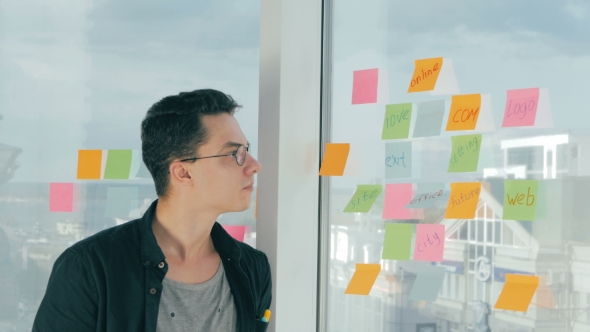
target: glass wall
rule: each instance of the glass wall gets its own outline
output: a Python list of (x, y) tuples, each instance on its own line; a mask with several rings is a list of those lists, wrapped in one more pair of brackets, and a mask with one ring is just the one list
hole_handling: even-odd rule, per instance
[[(584, 1), (499, 1), (489, 2), (421, 0), (413, 1), (331, 1), (332, 11), (328, 39), (332, 74), (327, 95), (331, 95), (328, 142), (351, 144), (343, 176), (331, 176), (325, 214), (329, 225), (329, 254), (327, 272), (327, 331), (457, 332), (462, 331), (590, 331), (590, 205), (585, 202), (585, 191), (590, 188), (590, 120), (587, 96), (590, 86), (590, 4)], [(359, 264), (376, 264), (379, 272), (367, 295), (344, 294), (359, 271)], [(382, 190), (368, 212), (357, 212), (350, 200), (368, 199), (356, 194), (358, 185), (375, 185)], [(442, 257), (420, 256), (425, 244), (439, 243), (419, 232), (424, 229), (435, 229), (440, 224), (444, 230)], [(514, 276), (536, 281), (524, 311), (510, 307), (524, 297), (512, 288)], [(414, 196), (438, 185), (443, 193), (439, 203), (410, 209)], [(417, 92), (407, 92), (431, 74), (428, 69), (440, 70), (431, 87)], [(416, 68), (415, 60), (440, 58), (442, 67)], [(469, 183), (477, 187), (477, 195), (461, 196), (456, 184)], [(475, 196), (470, 213), (453, 214), (449, 211)], [(478, 95), (477, 106), (461, 106), (459, 95)], [(525, 97), (535, 102), (515, 109), (511, 102), (521, 102)], [(524, 123), (525, 111), (537, 116), (533, 123)], [(529, 192), (516, 190), (514, 185), (529, 185)], [(499, 296), (515, 296), (502, 306)], [(514, 204), (516, 193), (524, 203)], [(444, 271), (439, 276), (424, 271)], [(464, 134), (472, 141), (459, 142)]]
[[(44, 293), (53, 262), (70, 245), (101, 230), (139, 217), (156, 197), (152, 181), (141, 160), (140, 123), (148, 108), (162, 97), (201, 88), (215, 88), (232, 95), (243, 107), (236, 115), (257, 156), (260, 1), (165, 1), (63, 0), (44, 2), (29, 0), (5, 0), (0, 3), (0, 331), (30, 331), (37, 308)], [(246, 226), (245, 242), (255, 245), (255, 213), (253, 205), (249, 211), (221, 216), (221, 224)], [(79, 162), (98, 154), (99, 158), (90, 162), (100, 170), (93, 180), (78, 179)], [(107, 160), (112, 157), (118, 161), (112, 171)]]

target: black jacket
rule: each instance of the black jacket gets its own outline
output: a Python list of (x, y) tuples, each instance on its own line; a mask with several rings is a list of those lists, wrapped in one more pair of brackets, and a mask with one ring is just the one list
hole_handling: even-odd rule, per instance
[[(155, 332), (163, 280), (168, 268), (164, 255), (157, 243), (151, 226), (157, 203), (157, 199), (141, 218), (100, 232), (75, 244), (58, 257), (53, 267), (46, 292), (34, 321), (33, 331), (120, 332), (138, 331)], [(235, 240), (216, 222), (210, 232), (215, 247), (221, 258), (233, 296), (237, 313), (237, 332), (251, 332), (266, 331), (267, 323), (259, 321), (265, 310), (271, 306), (271, 276), (269, 263), (265, 254), (243, 243)]]

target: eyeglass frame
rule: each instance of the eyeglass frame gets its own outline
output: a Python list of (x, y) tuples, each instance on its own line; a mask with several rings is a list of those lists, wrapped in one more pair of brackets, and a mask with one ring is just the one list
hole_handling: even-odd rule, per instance
[[(236, 150), (229, 154), (222, 155), (218, 155), (202, 157), (196, 157), (178, 160), (181, 162), (185, 162), (189, 161), (193, 162), (200, 159), (204, 159), (222, 157), (234, 157), (238, 166), (243, 166), (245, 162), (247, 155), (249, 152), (250, 147), (250, 143), (246, 144), (248, 145), (239, 145)], [(243, 161), (241, 165), (238, 162), (238, 150), (242, 147), (246, 148), (246, 153)]]

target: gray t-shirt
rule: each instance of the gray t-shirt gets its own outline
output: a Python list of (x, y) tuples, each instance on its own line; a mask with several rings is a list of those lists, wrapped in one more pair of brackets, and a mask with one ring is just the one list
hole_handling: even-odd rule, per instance
[(237, 319), (235, 307), (230, 287), (227, 281), (222, 263), (220, 263), (218, 270), (212, 279), (200, 284), (186, 284), (166, 278), (163, 281), (163, 288), (159, 308), (156, 332), (182, 332), (186, 331), (231, 332), (236, 330)]

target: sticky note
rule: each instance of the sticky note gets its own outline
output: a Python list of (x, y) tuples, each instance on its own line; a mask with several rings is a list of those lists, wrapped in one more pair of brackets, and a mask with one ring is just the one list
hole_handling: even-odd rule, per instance
[(77, 179), (100, 179), (101, 172), (102, 158), (102, 150), (78, 150), (78, 156)]
[(327, 143), (319, 175), (324, 176), (342, 176), (344, 172), (346, 164), (350, 149), (350, 143)]
[[(446, 208), (450, 192), (445, 183), (419, 183), (417, 186), (416, 194), (412, 197), (408, 204), (405, 205), (406, 208), (434, 208), (432, 207)], [(386, 196), (387, 198), (387, 191)]]
[(508, 90), (507, 93), (506, 105), (503, 118), (502, 127), (509, 127), (530, 126), (534, 126), (537, 113), (537, 108), (539, 101), (539, 88), (531, 88), (527, 89), (522, 89)]
[(49, 212), (73, 212), (73, 197), (74, 187), (73, 183), (50, 183), (49, 208)]
[(241, 242), (245, 241), (244, 240), (247, 229), (250, 226), (234, 225), (222, 225), (222, 226), (230, 236), (231, 236), (235, 239)]
[(530, 221), (535, 220), (536, 214), (537, 193), (538, 187), (538, 180), (504, 180), (504, 188), (503, 219), (519, 220), (524, 221)]
[(397, 260), (408, 260), (410, 259), (413, 228), (413, 224), (397, 223), (385, 223), (385, 229), (382, 255), (382, 259)]
[(406, 206), (412, 198), (413, 192), (413, 185), (410, 183), (403, 184), (385, 184), (385, 194), (384, 205), (382, 215), (382, 219), (424, 219), (423, 210), (406, 208)]
[(139, 168), (135, 176), (135, 177), (140, 178), (151, 178), (151, 174), (142, 160), (139, 161), (140, 165)]
[(426, 265), (420, 267), (408, 298), (409, 300), (420, 301), (436, 301), (437, 298), (443, 283), (446, 271), (445, 267)]
[(445, 100), (437, 100), (433, 101), (418, 103), (416, 105), (416, 120), (413, 133), (413, 138), (422, 137), (440, 136), (445, 110)]
[(556, 303), (555, 298), (551, 289), (548, 284), (547, 276), (539, 276), (539, 284), (537, 289), (535, 293), (534, 302), (530, 303), (542, 308), (552, 309), (556, 308)]
[(133, 203), (138, 204), (138, 187), (107, 187), (107, 198), (104, 217), (111, 217), (128, 218), (133, 207)]
[(464, 130), (474, 130), (476, 127), (478, 118), (479, 118), (481, 107), (481, 94), (468, 94), (466, 95), (454, 95), (451, 99), (451, 105), (446, 128), (447, 131)]
[(480, 134), (473, 135), (451, 136), (452, 148), (448, 169), (448, 173), (463, 172), (473, 172), (477, 171), (478, 164), (481, 147), (482, 135)]
[(358, 104), (377, 103), (378, 73), (378, 68), (373, 69), (359, 70), (353, 72), (353, 81), (352, 104)]
[(392, 142), (385, 144), (385, 152), (386, 154), (384, 158), (385, 168), (385, 179), (400, 178), (412, 178), (412, 142)]
[(382, 140), (393, 139), (403, 139), (408, 138), (412, 113), (412, 103), (406, 103), (402, 104), (394, 104), (386, 105), (386, 110), (382, 133)]
[(451, 183), (451, 193), (448, 202), (445, 218), (452, 219), (474, 219), (481, 189), (481, 182), (464, 182), (462, 183)]
[(416, 232), (414, 254), (414, 260), (430, 261), (435, 262), (442, 262), (445, 242), (445, 225), (441, 224), (416, 224)]
[(372, 206), (380, 194), (382, 190), (382, 185), (357, 185), (357, 189), (355, 193), (344, 210), (344, 212), (369, 212)]
[(132, 150), (108, 150), (107, 160), (104, 175), (104, 179), (129, 179), (132, 157)]
[(500, 309), (517, 311), (526, 312), (531, 301), (539, 284), (539, 280), (538, 276), (521, 275), (511, 274), (506, 274), (506, 281), (502, 290), (494, 307), (496, 309)]
[(369, 295), (370, 292), (381, 270), (381, 264), (366, 264), (356, 263), (356, 269), (345, 291), (345, 294), (362, 295)]
[(408, 93), (429, 91), (434, 90), (437, 80), (443, 65), (443, 60), (442, 56), (437, 58), (434, 58), (415, 60), (415, 66), (414, 70), (408, 89)]

